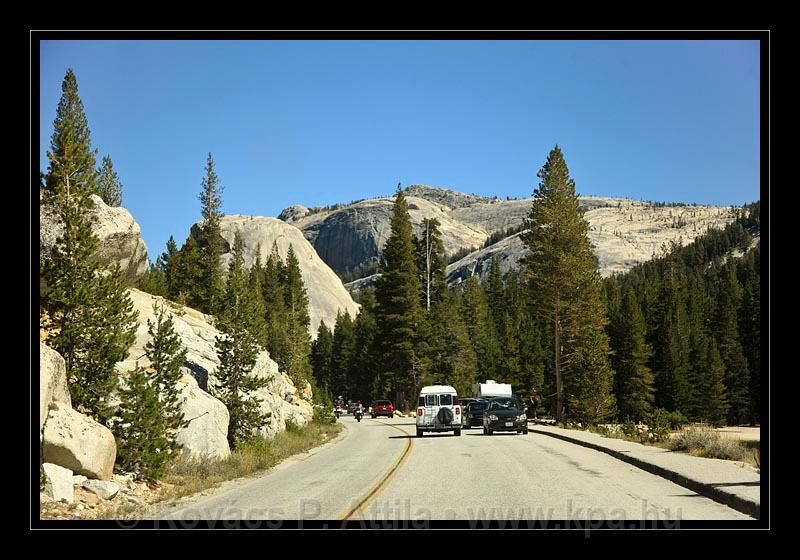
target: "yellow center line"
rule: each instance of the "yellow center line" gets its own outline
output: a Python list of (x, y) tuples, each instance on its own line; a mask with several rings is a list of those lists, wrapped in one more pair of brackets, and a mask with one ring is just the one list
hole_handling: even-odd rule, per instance
[(407, 457), (413, 445), (413, 437), (399, 427), (375, 419), (374, 421), (388, 426), (399, 431), (407, 436), (405, 448), (400, 455), (395, 461), (371, 487), (358, 498), (355, 501), (353, 506), (345, 510), (337, 516), (336, 520), (346, 520), (354, 516), (364, 510), (395, 475)]

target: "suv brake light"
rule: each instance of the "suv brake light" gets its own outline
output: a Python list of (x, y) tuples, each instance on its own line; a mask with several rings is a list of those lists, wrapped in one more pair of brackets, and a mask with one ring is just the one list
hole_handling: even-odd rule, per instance
[(422, 416), (423, 414), (423, 409), (421, 408), (420, 407), (417, 411), (417, 416)]
[(458, 415), (460, 414), (460, 407), (457, 406), (455, 409), (455, 414)]

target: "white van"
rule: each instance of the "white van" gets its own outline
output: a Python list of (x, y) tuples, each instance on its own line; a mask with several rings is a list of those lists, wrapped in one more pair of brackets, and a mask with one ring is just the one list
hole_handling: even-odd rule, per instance
[(452, 386), (441, 385), (424, 386), (419, 395), (416, 420), (416, 437), (422, 437), (424, 432), (453, 431), (455, 436), (461, 436), (462, 421), (461, 406), (459, 405), (457, 392)]

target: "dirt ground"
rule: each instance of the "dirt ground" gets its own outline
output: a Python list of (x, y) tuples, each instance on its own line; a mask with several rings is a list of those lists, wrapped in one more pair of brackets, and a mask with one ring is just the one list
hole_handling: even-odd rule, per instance
[(740, 426), (736, 426), (734, 427), (729, 427), (717, 428), (716, 431), (723, 435), (732, 439), (736, 439), (742, 441), (760, 441), (760, 427)]

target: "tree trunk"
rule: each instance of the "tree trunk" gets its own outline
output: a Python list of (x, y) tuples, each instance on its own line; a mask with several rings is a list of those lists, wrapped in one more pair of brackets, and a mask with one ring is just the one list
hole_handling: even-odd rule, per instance
[(561, 353), (559, 315), (557, 311), (554, 319), (555, 369), (557, 405), (557, 421), (560, 425), (564, 423), (564, 406), (563, 391), (561, 375)]

